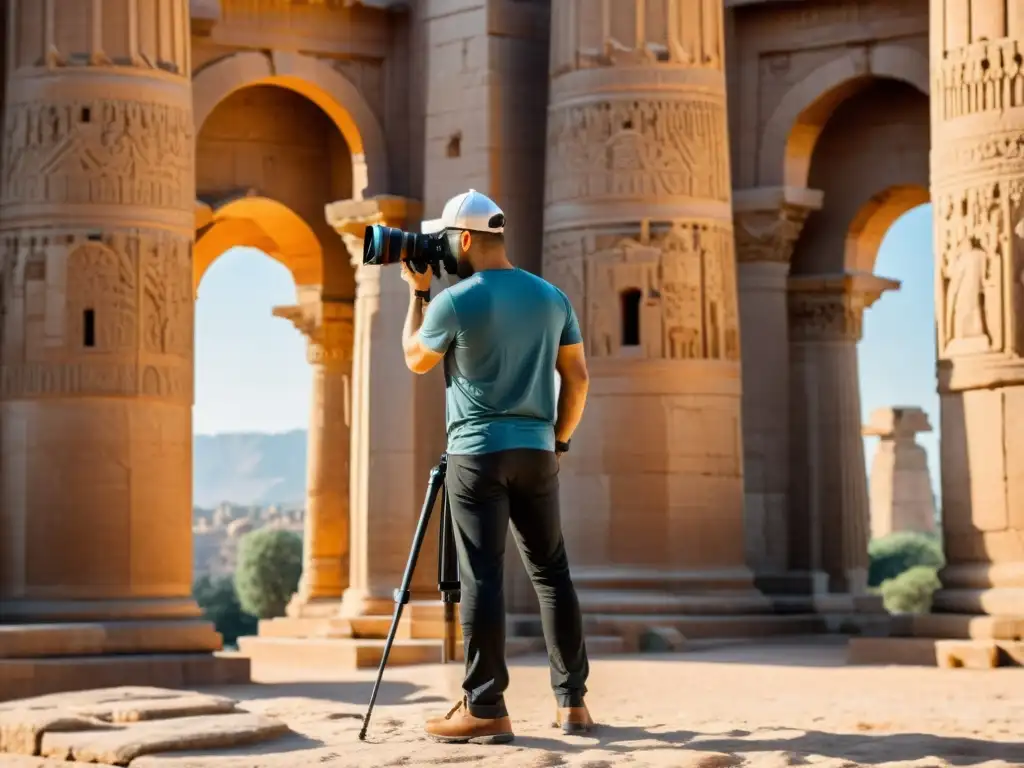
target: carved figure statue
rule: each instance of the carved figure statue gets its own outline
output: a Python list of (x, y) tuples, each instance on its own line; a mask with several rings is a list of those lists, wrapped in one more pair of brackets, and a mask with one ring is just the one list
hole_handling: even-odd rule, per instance
[(945, 309), (945, 321), (948, 342), (958, 339), (966, 340), (981, 337), (987, 338), (983, 308), (985, 275), (988, 256), (984, 250), (976, 247), (965, 247), (954, 251), (946, 266), (946, 276), (949, 281), (946, 294)]

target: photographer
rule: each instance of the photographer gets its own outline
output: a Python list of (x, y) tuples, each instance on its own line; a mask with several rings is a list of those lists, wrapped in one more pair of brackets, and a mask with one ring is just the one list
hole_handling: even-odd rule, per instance
[[(589, 670), (579, 603), (571, 578), (560, 525), (558, 473), (560, 455), (569, 449), (570, 438), (585, 407), (588, 379), (581, 333), (576, 315), (565, 294), (550, 283), (509, 263), (504, 246), (504, 214), (490, 198), (472, 189), (447, 201), (441, 219), (429, 223), (431, 230), (444, 232), (452, 254), (457, 254), (457, 274), (461, 281), (430, 298), (431, 271), (420, 274), (403, 262), (403, 276), (412, 291), (403, 336), (406, 366), (423, 375), (445, 360), (448, 469), (446, 479), (461, 574), (461, 614), (465, 654), (464, 698), (445, 716), (427, 722), (427, 735), (442, 741), (490, 743), (510, 742), (514, 736), (503, 696), (509, 679), (505, 658), (504, 556), (507, 530), (510, 520), (523, 560), (538, 596), (556, 703), (556, 724), (566, 732), (587, 731), (592, 724), (584, 699)], [(556, 403), (555, 370), (562, 380)]]

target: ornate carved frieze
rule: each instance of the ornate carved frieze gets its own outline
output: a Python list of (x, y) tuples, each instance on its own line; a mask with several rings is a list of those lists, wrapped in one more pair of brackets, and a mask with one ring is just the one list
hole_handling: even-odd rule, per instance
[(900, 282), (863, 273), (790, 277), (788, 291), (789, 335), (790, 341), (801, 342), (856, 342), (861, 338), (863, 314), (885, 291), (898, 289)]
[(715, 97), (685, 99), (635, 99), (607, 100), (553, 109), (548, 119), (546, 205), (585, 200), (633, 198), (688, 197), (727, 202), (731, 195), (724, 101)]
[(544, 276), (564, 291), (580, 316), (589, 355), (597, 358), (636, 354), (643, 357), (674, 360), (705, 359), (737, 361), (740, 353), (732, 232), (727, 226), (679, 220), (656, 232), (644, 225), (636, 235), (579, 231), (550, 232), (545, 238)]
[(6, 105), (3, 144), (3, 173), (0, 201), (8, 218), (22, 218), (38, 205), (126, 205), (191, 212), (194, 207), (193, 141), (194, 131), (191, 109), (167, 104), (108, 99), (87, 99), (64, 102), (38, 101)]
[(143, 395), (191, 403), (193, 326), (191, 244), (188, 238), (163, 230), (138, 230), (92, 233), (70, 230), (22, 230), (3, 237), (2, 290), (3, 342), (1, 396), (7, 399), (48, 396)]
[(936, 113), (941, 122), (980, 113), (1004, 113), (1008, 110), (1024, 106), (1024, 53), (1019, 40), (1003, 38), (998, 40), (985, 40), (948, 51), (933, 68), (933, 80), (932, 99), (937, 100)]
[(826, 292), (791, 292), (789, 296), (789, 317), (790, 339), (794, 341), (856, 341), (861, 338), (864, 306), (847, 294)]
[(783, 203), (778, 209), (738, 211), (734, 214), (734, 229), (738, 262), (771, 262), (788, 264), (807, 218), (811, 211), (808, 207)]

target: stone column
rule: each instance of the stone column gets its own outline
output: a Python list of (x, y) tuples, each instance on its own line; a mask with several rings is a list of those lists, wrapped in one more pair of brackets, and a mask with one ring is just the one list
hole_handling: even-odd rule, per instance
[[(644, 599), (648, 612), (681, 612), (697, 591), (720, 612), (759, 610), (767, 602), (753, 588), (745, 562), (739, 323), (723, 60), (723, 5), (717, 0), (620, 3), (562, 0), (552, 4), (550, 76), (543, 274), (565, 291), (580, 316), (592, 375), (587, 411), (561, 468), (566, 539), (585, 610), (614, 613), (635, 599)], [(636, 596), (638, 590), (665, 590), (670, 583), (676, 595), (661, 602)]]
[(863, 435), (880, 437), (872, 463), (869, 484), (871, 536), (876, 539), (895, 532), (908, 531), (934, 533), (936, 526), (936, 508), (925, 449), (916, 443), (915, 435), (920, 432), (930, 432), (932, 428), (927, 415), (922, 409), (914, 407), (881, 408), (873, 412), (869, 423), (862, 428)]
[(931, 0), (932, 134), (932, 198), (934, 202), (939, 387), (941, 407), (941, 454), (944, 545), (948, 566), (942, 573), (943, 587), (933, 603), (935, 611), (1024, 616), (1024, 433), (1024, 200), (1024, 156), (1014, 148), (1024, 128), (1024, 90), (1017, 60), (1024, 51), (1024, 3), (1019, 0)]
[(111, 630), (94, 649), (199, 651), (219, 648), (220, 638), (200, 616), (192, 595), (191, 488), (193, 372), (192, 246), (194, 227), (194, 132), (190, 78), (189, 7), (185, 0), (164, 4), (165, 14), (139, 0), (88, 3), (88, 14), (63, 3), (10, 0), (7, 47), (8, 67), (3, 182), (0, 191), (0, 227), (3, 233), (3, 381), (0, 389), (2, 528), (0, 543), (0, 613), (6, 621), (179, 619), (174, 626)]
[(825, 276), (791, 277), (789, 283), (790, 358), (791, 364), (790, 410), (792, 422), (790, 452), (792, 472), (790, 499), (790, 564), (795, 570), (828, 574), (827, 592), (856, 596), (867, 592), (868, 498), (861, 423), (857, 344), (861, 336), (863, 312), (887, 290), (896, 289), (900, 283), (866, 274), (842, 274)]
[[(368, 200), (337, 201), (326, 208), (328, 221), (344, 239), (356, 269), (355, 327), (352, 398), (351, 463), (351, 524), (349, 585), (342, 598), (341, 615), (345, 617), (393, 613), (392, 591), (399, 586), (408, 557), (428, 478), (418, 470), (417, 449), (431, 435), (424, 435), (419, 427), (423, 408), (443, 408), (443, 402), (421, 403), (418, 393), (422, 380), (407, 370), (403, 359), (400, 340), (408, 303), (408, 289), (397, 266), (379, 267), (362, 265), (363, 234), (367, 225), (380, 224), (418, 231), (421, 213), (417, 201), (383, 196)], [(414, 586), (424, 597), (437, 602), (435, 541), (429, 537), (422, 549)]]
[(313, 370), (313, 386), (308, 436), (307, 473), (303, 572), (298, 591), (286, 610), (289, 616), (305, 618), (331, 616), (337, 613), (339, 600), (348, 584), (349, 560), (349, 537), (351, 378), (353, 346), (353, 305), (352, 301), (313, 299), (297, 306), (275, 307), (274, 314), (289, 320), (306, 336), (308, 360)]
[(733, 209), (737, 251), (740, 330), (743, 341), (742, 398), (747, 562), (760, 577), (785, 572), (788, 568), (788, 539), (789, 437), (789, 358), (787, 292), (786, 287), (792, 253), (808, 214), (821, 206), (821, 193), (815, 190), (777, 189), (749, 189), (737, 193)]

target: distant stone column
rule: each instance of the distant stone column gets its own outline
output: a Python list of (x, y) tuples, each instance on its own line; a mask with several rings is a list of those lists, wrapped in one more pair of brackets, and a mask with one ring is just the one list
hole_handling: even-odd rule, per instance
[[(344, 617), (392, 613), (394, 589), (398, 587), (407, 561), (428, 478), (417, 472), (417, 445), (421, 438), (417, 414), (427, 408), (444, 408), (443, 402), (421, 402), (417, 395), (420, 379), (408, 371), (402, 356), (401, 335), (410, 294), (397, 266), (379, 267), (362, 265), (363, 236), (367, 225), (380, 224), (418, 231), (420, 227), (420, 203), (403, 198), (383, 196), (367, 200), (340, 201), (327, 206), (327, 219), (347, 244), (356, 272), (352, 383), (350, 575), (340, 608)], [(431, 537), (424, 543), (414, 584), (416, 593), (437, 601), (435, 540)]]
[(857, 347), (862, 331), (862, 314), (887, 290), (898, 288), (897, 282), (865, 274), (789, 278), (789, 297), (791, 378), (790, 409), (792, 424), (790, 452), (791, 466), (790, 560), (795, 569), (828, 574), (828, 592), (858, 595), (866, 592), (868, 559), (868, 496), (862, 435)]
[(306, 336), (308, 360), (313, 370), (313, 383), (308, 441), (303, 574), (296, 594), (288, 607), (288, 615), (294, 617), (330, 616), (337, 613), (338, 603), (348, 583), (349, 567), (349, 536), (351, 375), (353, 347), (353, 305), (351, 301), (323, 300), (315, 298), (305, 304), (274, 308), (274, 314), (290, 320)]
[[(745, 558), (739, 320), (723, 50), (723, 4), (718, 0), (625, 3), (562, 1), (552, 3), (552, 17), (543, 275), (565, 290), (580, 318), (592, 375), (587, 410), (561, 469), (567, 546), (586, 609), (616, 611), (632, 590), (663, 588), (670, 577), (680, 594), (728, 589), (714, 598), (717, 610), (757, 610), (766, 601), (753, 590)], [(650, 612), (679, 610), (679, 606), (651, 601)]]
[[(199, 617), (192, 595), (192, 501), (193, 305), (191, 252), (194, 233), (194, 154), (188, 2), (168, 3), (164, 12), (142, 1), (71, 3), (9, 1), (3, 180), (0, 190), (0, 227), (3, 239), (3, 381), (0, 390), (3, 532), (0, 538), (0, 614), (5, 622)], [(141, 632), (123, 650), (208, 650), (220, 647), (220, 638), (207, 623), (196, 621), (192, 632)]]
[(935, 611), (1024, 617), (1024, 419), (1024, 157), (1017, 147), (1024, 128), (1024, 91), (1019, 61), (1024, 52), (1024, 4), (1019, 0), (931, 0), (932, 141), (932, 196), (934, 211), (938, 375), (941, 410), (941, 461), (944, 550), (948, 565), (941, 574), (944, 589), (934, 596)]
[(922, 409), (914, 407), (895, 407), (875, 410), (868, 424), (863, 427), (862, 435), (880, 437), (871, 466), (870, 481), (870, 517), (872, 538), (878, 538), (895, 532), (908, 531), (933, 534), (936, 527), (936, 508), (925, 449), (916, 443), (915, 435), (920, 432), (930, 432), (932, 428), (927, 415)]
[(753, 189), (738, 193), (734, 203), (738, 280), (740, 330), (743, 341), (742, 398), (747, 563), (759, 574), (779, 573), (788, 570), (789, 404), (789, 357), (787, 283), (792, 253), (808, 214), (821, 206), (821, 193), (813, 190)]

